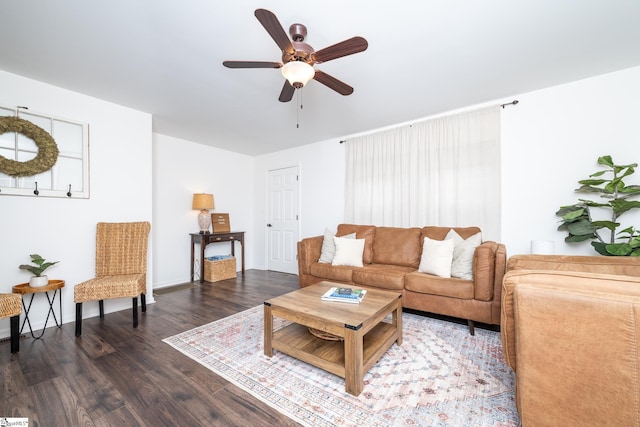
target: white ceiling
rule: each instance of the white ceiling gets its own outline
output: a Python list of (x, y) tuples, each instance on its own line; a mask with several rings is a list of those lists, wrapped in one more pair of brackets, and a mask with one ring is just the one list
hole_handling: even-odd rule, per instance
[[(504, 99), (518, 94), (575, 80), (640, 65), (640, 0), (397, 0), (254, 1), (190, 0), (16, 0), (0, 2), (0, 69), (153, 114), (154, 132), (251, 155), (256, 155), (384, 127), (483, 102)], [(280, 50), (253, 14), (256, 8), (266, 8), (276, 14), (286, 31), (296, 21), (308, 26), (307, 42), (317, 50), (359, 34), (370, 43), (367, 51), (315, 66), (354, 87), (354, 94), (344, 97), (313, 80), (301, 91), (303, 110), (297, 108), (297, 93), (289, 104), (277, 101), (284, 79), (277, 69), (229, 69), (222, 66), (223, 60), (280, 61)]]

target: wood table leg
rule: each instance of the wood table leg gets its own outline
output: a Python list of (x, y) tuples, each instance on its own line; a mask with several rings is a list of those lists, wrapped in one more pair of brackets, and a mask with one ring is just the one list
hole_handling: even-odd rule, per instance
[(273, 355), (272, 341), (273, 333), (273, 319), (272, 315), (271, 306), (265, 303), (264, 306), (264, 354), (268, 357), (272, 357)]
[(395, 326), (398, 332), (398, 337), (396, 341), (397, 345), (401, 345), (403, 340), (402, 313), (402, 306), (399, 300), (398, 303), (398, 307), (393, 311), (392, 318), (392, 322)]
[(200, 280), (199, 278), (200, 283), (204, 283), (205, 279), (204, 275), (205, 267), (204, 263), (206, 244), (204, 239), (206, 238), (202, 237), (201, 236), (200, 245)]
[(354, 330), (345, 327), (344, 347), (345, 359), (345, 388), (347, 393), (357, 396), (363, 391), (363, 378), (364, 374), (363, 361), (363, 338), (362, 329)]

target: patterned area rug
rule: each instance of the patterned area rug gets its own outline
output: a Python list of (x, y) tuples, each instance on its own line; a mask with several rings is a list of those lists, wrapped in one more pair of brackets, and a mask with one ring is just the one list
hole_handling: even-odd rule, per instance
[[(263, 355), (263, 307), (259, 306), (240, 313), (168, 338), (165, 342), (304, 426), (413, 426), (518, 426), (519, 422), (514, 399), (514, 375), (504, 361), (499, 333), (476, 328), (475, 336), (470, 336), (466, 326), (403, 312), (403, 345), (394, 344), (364, 377), (364, 390), (358, 398), (346, 393), (343, 379), (276, 351), (271, 359)], [(287, 322), (274, 317), (274, 330), (283, 327)]]

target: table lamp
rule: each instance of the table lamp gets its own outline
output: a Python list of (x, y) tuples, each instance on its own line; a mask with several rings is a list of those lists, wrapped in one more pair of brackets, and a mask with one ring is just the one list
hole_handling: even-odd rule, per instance
[(196, 210), (200, 210), (198, 217), (198, 222), (200, 229), (200, 234), (210, 234), (209, 229), (211, 225), (211, 219), (210, 215), (209, 210), (214, 208), (214, 198), (212, 194), (199, 193), (193, 195), (192, 209)]

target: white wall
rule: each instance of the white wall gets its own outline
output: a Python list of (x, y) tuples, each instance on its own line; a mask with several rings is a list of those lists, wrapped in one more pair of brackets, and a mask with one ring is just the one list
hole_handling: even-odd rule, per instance
[[(518, 99), (520, 104), (504, 108), (502, 118), (502, 183), (502, 220), (501, 241), (506, 244), (508, 254), (529, 253), (531, 240), (550, 240), (554, 242), (555, 253), (596, 255), (589, 243), (570, 245), (564, 243), (564, 235), (556, 230), (558, 218), (555, 214), (559, 207), (577, 202), (579, 195), (572, 191), (579, 186), (576, 182), (601, 169), (596, 163), (597, 157), (610, 154), (617, 163), (640, 162), (640, 67), (494, 101), (498, 104)], [(326, 227), (333, 229), (342, 222), (344, 205), (344, 147), (335, 139), (258, 157), (255, 162), (256, 238), (264, 249), (263, 253), (256, 253), (256, 267), (261, 269), (260, 260), (265, 264), (266, 244), (263, 234), (266, 203), (266, 170), (301, 164), (301, 237), (321, 235)], [(623, 223), (640, 227), (640, 213), (632, 212), (622, 217)], [(640, 184), (640, 170), (627, 183)]]
[[(559, 218), (555, 214), (559, 207), (576, 203), (579, 198), (598, 200), (589, 194), (574, 193), (579, 181), (602, 169), (596, 162), (599, 156), (611, 155), (616, 164), (640, 163), (640, 66), (625, 70), (517, 96), (520, 103), (516, 106), (506, 108), (503, 115), (502, 238), (509, 254), (529, 253), (531, 240), (552, 240), (557, 254), (597, 255), (589, 243), (569, 244), (563, 242), (566, 234), (556, 230)], [(640, 212), (627, 212), (620, 219), (623, 225), (640, 228)], [(626, 180), (626, 184), (640, 184), (640, 170)]]
[(344, 207), (344, 145), (337, 139), (317, 143), (256, 157), (254, 173), (254, 185), (255, 189), (254, 198), (256, 207), (254, 220), (255, 236), (255, 268), (266, 269), (267, 265), (267, 245), (266, 234), (267, 212), (267, 181), (268, 171), (291, 166), (300, 166), (300, 238), (318, 235), (324, 232), (325, 227), (335, 230), (338, 224), (342, 222)]
[[(64, 323), (75, 321), (75, 306), (73, 302), (73, 285), (95, 276), (95, 225), (101, 221), (152, 221), (151, 170), (151, 115), (1, 71), (0, 72), (0, 104), (11, 106), (26, 106), (33, 111), (90, 123), (90, 199), (45, 198), (0, 195), (0, 293), (10, 293), (13, 285), (29, 281), (30, 273), (18, 269), (19, 265), (30, 261), (29, 254), (38, 253), (50, 261), (61, 261), (46, 272), (50, 278), (66, 280), (62, 295)], [(44, 294), (36, 295), (29, 317), (35, 329), (43, 326), (48, 307)], [(105, 310), (109, 312), (130, 307), (130, 300), (105, 301)], [(98, 315), (97, 304), (85, 303), (84, 318)], [(0, 337), (9, 336), (9, 321), (0, 321)], [(149, 254), (149, 289), (154, 281), (151, 272), (152, 258)], [(154, 302), (150, 292), (148, 302)]]
[[(154, 289), (187, 282), (190, 278), (190, 233), (198, 232), (197, 216), (199, 212), (191, 210), (193, 193), (210, 193), (214, 195), (215, 209), (211, 212), (230, 213), (231, 231), (245, 231), (245, 268), (252, 268), (255, 243), (252, 220), (255, 203), (253, 199), (253, 158), (248, 156), (222, 150), (176, 138), (158, 134), (153, 134), (153, 210), (154, 228), (153, 233), (155, 244), (152, 248), (154, 259)], [(230, 254), (230, 243), (209, 244), (205, 255)], [(236, 244), (237, 271), (241, 268), (240, 245)], [(196, 260), (198, 257), (198, 246), (196, 246)]]

